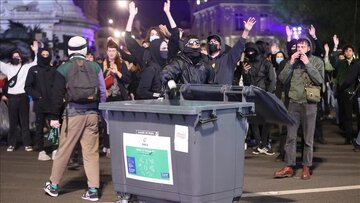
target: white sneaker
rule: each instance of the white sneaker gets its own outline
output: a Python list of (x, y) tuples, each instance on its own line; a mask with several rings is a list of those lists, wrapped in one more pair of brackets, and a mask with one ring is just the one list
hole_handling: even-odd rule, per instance
[(107, 158), (111, 158), (111, 153), (110, 148), (107, 148), (106, 155)]
[(51, 159), (54, 160), (57, 152), (57, 150), (55, 150), (52, 152), (52, 156)]
[(7, 148), (7, 152), (13, 152), (15, 148), (14, 146), (10, 146)]
[(51, 157), (47, 155), (45, 151), (43, 150), (44, 151), (40, 151), (38, 156), (38, 160), (41, 161), (46, 161), (51, 160)]
[(30, 146), (25, 146), (25, 151), (29, 152), (33, 151), (33, 148)]

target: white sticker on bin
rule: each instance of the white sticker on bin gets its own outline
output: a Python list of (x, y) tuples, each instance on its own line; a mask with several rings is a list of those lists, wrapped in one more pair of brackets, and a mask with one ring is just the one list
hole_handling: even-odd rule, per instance
[(177, 151), (181, 152), (188, 153), (188, 144), (189, 134), (189, 130), (187, 126), (177, 125), (175, 125), (174, 144), (174, 150)]

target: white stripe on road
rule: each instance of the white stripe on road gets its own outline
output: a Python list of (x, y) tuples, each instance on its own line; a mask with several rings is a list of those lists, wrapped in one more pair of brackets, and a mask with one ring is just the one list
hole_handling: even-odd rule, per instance
[(351, 186), (330, 187), (322, 188), (304, 189), (294, 190), (274, 191), (262, 192), (248, 193), (244, 193), (240, 196), (243, 198), (246, 197), (250, 197), (269, 196), (276, 196), (294, 194), (312, 193), (321, 192), (341, 191), (344, 190), (351, 190), (360, 189), (360, 185), (353, 185)]

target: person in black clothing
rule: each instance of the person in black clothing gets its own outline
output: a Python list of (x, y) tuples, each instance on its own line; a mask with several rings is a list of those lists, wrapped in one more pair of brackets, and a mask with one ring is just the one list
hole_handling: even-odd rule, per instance
[[(267, 60), (259, 50), (255, 43), (251, 42), (245, 43), (245, 62), (243, 62), (243, 77), (244, 85), (247, 86), (253, 85), (258, 87), (266, 91), (271, 93), (275, 91), (276, 78), (274, 70), (271, 63)], [(274, 153), (268, 146), (268, 139), (270, 134), (270, 130), (271, 124), (264, 122), (266, 123), (251, 123), (250, 128), (256, 140), (256, 147), (253, 148), (253, 154), (258, 154), (262, 153), (268, 155), (274, 155)]]
[(26, 79), (25, 85), (25, 89), (26, 93), (32, 97), (34, 101), (34, 111), (36, 115), (36, 129), (35, 142), (39, 151), (38, 160), (43, 161), (52, 160), (46, 153), (44, 149), (44, 134), (43, 129), (46, 125), (46, 116), (50, 113), (50, 109), (52, 90), (54, 83), (55, 74), (56, 68), (51, 66), (50, 63), (52, 59), (51, 53), (49, 49), (44, 48), (39, 50), (38, 54), (38, 58), (37, 65), (30, 68)]
[[(348, 87), (352, 86), (356, 86), (355, 90), (352, 93), (353, 97), (355, 97), (357, 101), (357, 119), (359, 124), (360, 104), (360, 61), (357, 61), (349, 71), (349, 72), (346, 76), (341, 86), (339, 86), (339, 91), (343, 91), (347, 89)], [(358, 126), (358, 131), (356, 139), (352, 141), (352, 143), (354, 146), (354, 151), (358, 152), (359, 150), (360, 152), (360, 130)]]
[(183, 51), (176, 56), (169, 64), (165, 66), (160, 75), (163, 86), (167, 86), (169, 81), (172, 80), (177, 84), (185, 84), (189, 83), (194, 84), (208, 84), (213, 82), (214, 74), (213, 70), (207, 62), (207, 57), (201, 54), (200, 44), (200, 40), (195, 36), (189, 35), (187, 40)]
[[(162, 60), (156, 61), (152, 61), (156, 63), (161, 67), (164, 67), (169, 59), (175, 56), (179, 49), (179, 31), (174, 20), (173, 19), (170, 10), (170, 0), (164, 3), (164, 11), (167, 16), (171, 26), (171, 36), (169, 40), (169, 45), (158, 27), (153, 27), (149, 29), (148, 34), (146, 41), (150, 43), (155, 40), (161, 40), (162, 44), (160, 48), (160, 52)], [(134, 2), (129, 3), (129, 18), (126, 27), (125, 38), (125, 42), (128, 49), (133, 56), (136, 61), (135, 62), (139, 64), (141, 69), (148, 65), (146, 59), (144, 55), (146, 48), (140, 46), (136, 40), (131, 37), (132, 26), (135, 17), (138, 11), (136, 6)]]
[(209, 55), (209, 63), (211, 67), (215, 70), (215, 77), (214, 82), (218, 84), (227, 84), (231, 85), (233, 82), (234, 72), (237, 63), (240, 59), (241, 54), (245, 47), (245, 42), (248, 36), (249, 32), (252, 28), (255, 23), (256, 23), (255, 18), (251, 17), (245, 22), (244, 20), (244, 30), (241, 37), (237, 43), (226, 53), (225, 43), (221, 36), (217, 35), (212, 35), (207, 38), (208, 45), (209, 49), (208, 53)]
[(165, 56), (161, 55), (161, 48), (163, 41), (159, 39), (156, 39), (152, 41), (151, 40), (149, 48), (145, 50), (144, 55), (144, 67), (140, 73), (140, 78), (136, 93), (135, 99), (153, 99), (157, 98), (161, 96), (160, 92), (161, 90), (161, 84), (159, 75), (162, 68), (159, 64), (163, 64), (163, 61), (166, 60)]

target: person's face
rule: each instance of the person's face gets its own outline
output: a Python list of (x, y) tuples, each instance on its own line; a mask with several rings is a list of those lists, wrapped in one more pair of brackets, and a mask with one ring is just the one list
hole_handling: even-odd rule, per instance
[(277, 53), (275, 57), (275, 58), (279, 58), (284, 59), (284, 55), (281, 53)]
[(201, 53), (205, 55), (208, 55), (207, 49), (204, 45), (204, 47), (201, 47)]
[(344, 51), (344, 55), (346, 59), (352, 59), (353, 58), (353, 54), (354, 54), (352, 49), (350, 48), (348, 48)]
[(116, 54), (117, 56), (117, 52), (116, 48), (108, 48), (107, 51), (107, 55), (110, 61), (111, 60), (115, 60)]
[(168, 43), (167, 45), (166, 41), (163, 41), (160, 46), (160, 51), (168, 51)]
[(199, 39), (191, 38), (193, 39), (189, 39), (185, 46), (195, 49), (200, 48), (200, 43)]
[(86, 59), (89, 61), (94, 61), (94, 56), (92, 54), (88, 54), (87, 56), (86, 54)]
[(150, 36), (159, 36), (158, 32), (157, 31), (153, 29), (153, 30), (150, 31)]
[(12, 58), (16, 58), (19, 59), (19, 60), (21, 64), (21, 60), (22, 61), (20, 56), (19, 53), (15, 53), (17, 52), (13, 53)]
[(338, 57), (339, 60), (344, 60), (345, 58), (346, 57), (342, 54), (339, 54)]
[(41, 56), (44, 58), (48, 58), (49, 56), (49, 52), (47, 50), (43, 50), (41, 53)]
[(215, 39), (211, 39), (209, 43), (209, 44), (213, 44), (216, 45), (217, 49), (220, 49), (220, 42), (219, 42)]
[(297, 52), (299, 52), (301, 54), (306, 54), (309, 50), (310, 52), (310, 48), (309, 45), (305, 42), (300, 42), (302, 43), (298, 43), (297, 46)]

